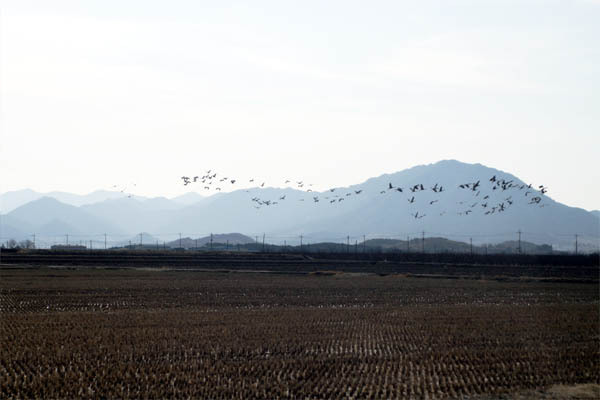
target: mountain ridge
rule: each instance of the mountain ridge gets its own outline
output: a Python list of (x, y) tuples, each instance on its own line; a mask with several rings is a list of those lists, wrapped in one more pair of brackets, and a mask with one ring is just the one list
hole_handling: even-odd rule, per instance
[[(430, 235), (441, 234), (453, 239), (471, 237), (475, 243), (514, 240), (519, 229), (523, 232), (524, 238), (538, 244), (547, 243), (565, 247), (571, 246), (571, 235), (589, 236), (592, 243), (600, 236), (600, 221), (596, 213), (558, 203), (547, 194), (543, 195), (537, 190), (519, 188), (526, 184), (512, 174), (478, 164), (469, 164), (454, 160), (443, 160), (436, 163), (415, 166), (398, 172), (382, 174), (353, 185), (317, 192), (309, 192), (295, 188), (247, 188), (205, 197), (193, 192), (187, 197), (188, 203), (166, 198), (139, 199), (123, 197), (75, 207), (89, 216), (107, 223), (117, 233), (130, 236), (149, 231), (161, 241), (173, 241), (179, 232), (191, 234), (197, 237), (220, 232), (242, 232), (252, 237), (266, 232), (274, 242), (283, 239), (296, 240), (301, 234), (316, 240), (342, 239), (349, 235), (355, 237), (378, 235), (382, 237), (402, 237), (426, 231)], [(16, 209), (1, 216), (16, 231), (29, 231), (40, 228)], [(94, 224), (82, 228), (76, 218), (63, 222), (79, 232), (99, 234), (108, 231), (88, 231)], [(489, 181), (492, 176), (512, 182), (514, 186), (504, 189)], [(459, 189), (459, 183), (473, 185), (479, 179), (479, 190)], [(492, 207), (497, 207), (504, 202), (505, 211), (484, 215)], [(424, 189), (413, 193), (408, 189), (417, 184), (423, 184)], [(436, 184), (445, 188), (441, 193), (434, 192), (431, 188)], [(542, 207), (531, 203), (532, 197), (540, 197)], [(10, 221), (21, 221), (24, 228), (15, 225)], [(404, 188), (402, 193), (396, 190), (398, 186)]]

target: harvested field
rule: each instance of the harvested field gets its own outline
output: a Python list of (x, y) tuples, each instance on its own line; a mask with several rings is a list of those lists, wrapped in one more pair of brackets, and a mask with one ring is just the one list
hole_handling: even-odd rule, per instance
[(430, 398), (496, 398), (521, 393), (556, 393), (557, 387), (600, 383), (599, 283), (518, 282), (452, 279), (436, 279), (337, 273), (301, 275), (146, 270), (41, 268), (37, 269), (0, 269), (0, 396), (4, 398), (67, 398), (94, 397), (117, 398)]

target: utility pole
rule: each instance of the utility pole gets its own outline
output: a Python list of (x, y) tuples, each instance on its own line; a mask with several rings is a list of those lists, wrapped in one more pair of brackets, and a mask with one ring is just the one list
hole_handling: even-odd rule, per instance
[(35, 250), (36, 246), (36, 235), (35, 233), (31, 236), (33, 236), (33, 247)]
[(356, 238), (355, 240), (355, 255), (357, 255), (358, 251), (358, 242)]
[(140, 233), (140, 247), (143, 247), (143, 233)]
[(575, 234), (575, 255), (579, 254), (578, 253), (578, 234)]
[(347, 239), (347, 253), (351, 252), (350, 251), (350, 244), (349, 240), (350, 238), (348, 234)]
[(406, 250), (408, 254), (410, 251), (410, 238), (411, 237), (407, 236), (407, 242), (406, 240), (407, 248)]
[(472, 238), (470, 238), (470, 255), (473, 256), (473, 247)]
[(69, 243), (68, 238), (69, 236), (70, 235), (66, 234), (66, 244), (68, 247)]
[(363, 235), (363, 253), (366, 253), (366, 235)]
[(210, 249), (212, 252), (213, 246), (213, 235), (211, 232), (210, 239)]
[(303, 247), (303, 235), (300, 235), (300, 250), (302, 253)]
[(107, 247), (107, 236), (105, 232), (104, 234), (104, 248), (106, 251)]
[(423, 230), (422, 235), (422, 252), (424, 255), (425, 251), (425, 239), (424, 235), (425, 233)]
[(265, 252), (265, 235), (263, 232), (262, 245), (262, 252)]
[(520, 229), (519, 229), (517, 233), (518, 233), (518, 252), (520, 255), (522, 251), (521, 244), (521, 233), (522, 233)]
[(181, 250), (182, 246), (182, 242), (181, 233), (179, 233), (179, 247)]
[(90, 245), (90, 250), (92, 250), (92, 240), (89, 241)]

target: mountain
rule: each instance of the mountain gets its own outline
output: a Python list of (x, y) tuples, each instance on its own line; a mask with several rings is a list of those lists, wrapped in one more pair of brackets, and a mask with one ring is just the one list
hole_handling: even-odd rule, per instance
[(61, 220), (62, 219), (55, 218), (44, 224), (39, 226), (35, 230), (36, 234), (39, 236), (56, 237), (60, 237), (60, 240), (68, 235), (72, 237), (81, 236), (81, 231), (73, 226)]
[[(451, 240), (444, 238), (433, 237), (421, 239), (413, 239), (409, 241), (392, 239), (374, 239), (366, 240), (363, 245), (372, 250), (379, 250), (383, 252), (400, 251), (420, 251), (424, 248), (426, 252), (431, 252), (442, 253), (446, 252), (457, 253), (471, 253), (471, 248), (474, 254), (518, 253), (520, 245), (521, 251), (526, 254), (551, 254), (553, 250), (552, 246), (546, 245), (537, 245), (529, 242), (507, 241), (490, 245), (483, 245), (471, 247), (469, 243)], [(360, 248), (364, 243), (357, 243)]]
[(594, 210), (590, 211), (590, 213), (598, 218), (600, 218), (600, 210)]
[(25, 189), (23, 190), (15, 191), (11, 191), (1, 194), (0, 195), (0, 208), (1, 212), (5, 214), (11, 211), (20, 206), (43, 197), (43, 195), (30, 189)]
[(96, 203), (82, 206), (81, 209), (98, 218), (108, 222), (117, 227), (122, 231), (131, 234), (141, 231), (154, 232), (159, 232), (162, 227), (172, 218), (172, 211), (182, 208), (182, 206), (165, 198), (156, 198), (141, 201), (133, 198), (123, 198), (111, 199)]
[(86, 212), (81, 208), (65, 204), (51, 197), (44, 197), (28, 203), (12, 211), (2, 218), (10, 220), (22, 221), (32, 233), (42, 232), (49, 235), (82, 234), (98, 234), (106, 232), (118, 234), (122, 231), (115, 226)]
[[(98, 190), (85, 195), (81, 195), (64, 192), (56, 191), (45, 193), (36, 192), (30, 189), (11, 191), (0, 194), (0, 208), (1, 212), (6, 214), (15, 209), (32, 201), (37, 200), (43, 197), (51, 197), (63, 203), (75, 206), (80, 206), (86, 204), (96, 203), (110, 199), (123, 198), (127, 198), (128, 194), (118, 191), (114, 191)], [(131, 197), (145, 201), (146, 197), (136, 196)]]
[[(522, 239), (537, 243), (549, 243), (559, 247), (571, 245), (571, 235), (577, 233), (593, 241), (600, 237), (600, 224), (587, 211), (563, 205), (533, 189), (519, 189), (524, 183), (513, 175), (478, 164), (465, 164), (451, 159), (433, 164), (415, 167), (407, 170), (370, 179), (362, 184), (346, 188), (344, 192), (363, 189), (363, 198), (343, 202), (343, 212), (286, 229), (285, 233), (311, 232), (318, 237), (331, 237), (347, 235), (394, 236), (426, 232), (428, 236), (433, 235), (465, 240), (472, 237), (475, 243), (497, 242), (517, 239), (517, 230), (522, 230)], [(445, 188), (441, 194), (430, 190), (411, 192), (407, 189), (417, 184), (422, 184), (426, 190), (432, 188), (437, 183)], [(513, 187), (499, 188), (489, 180), (494, 177), (512, 182)], [(469, 188), (461, 189), (458, 185), (480, 181), (479, 187), (474, 191)], [(503, 203), (506, 211), (484, 214)], [(530, 204), (532, 197), (541, 197), (541, 204)], [(389, 183), (394, 187), (403, 187), (403, 193), (389, 189)], [(416, 212), (424, 218), (414, 218)], [(414, 203), (407, 202), (414, 196)]]
[(245, 235), (238, 233), (230, 233), (228, 234), (215, 234), (195, 239), (188, 237), (179, 239), (166, 243), (166, 246), (177, 248), (181, 247), (184, 248), (189, 248), (204, 247), (210, 244), (212, 239), (212, 244), (224, 244), (229, 243), (229, 245), (239, 245), (256, 242), (255, 240)]
[(140, 203), (142, 209), (151, 211), (172, 210), (182, 208), (183, 204), (173, 200), (168, 199), (164, 197), (157, 197), (153, 198), (146, 199), (140, 202)]
[(31, 232), (28, 226), (24, 223), (15, 218), (9, 217), (1, 214), (0, 219), (0, 242), (4, 242), (10, 239), (14, 239), (18, 241), (29, 238), (31, 235), (25, 232)]
[[(566, 206), (555, 201), (547, 194), (542, 194), (538, 188), (530, 188), (514, 175), (478, 164), (467, 164), (450, 159), (433, 164), (417, 166), (406, 170), (373, 178), (359, 184), (323, 192), (309, 192), (293, 189), (255, 188), (216, 195), (172, 213), (166, 224), (159, 229), (163, 232), (212, 232), (237, 231), (261, 236), (264, 231), (271, 243), (298, 241), (300, 234), (312, 242), (338, 240), (343, 243), (349, 234), (355, 241), (363, 236), (400, 238), (420, 236), (424, 232), (429, 236), (438, 236), (461, 241), (472, 239), (475, 244), (495, 243), (517, 239), (521, 230), (521, 240), (539, 244), (551, 244), (557, 249), (571, 250), (573, 246), (573, 235), (577, 233), (581, 244), (586, 243), (597, 248), (600, 226), (598, 219), (586, 210)], [(417, 184), (422, 185), (425, 190), (410, 191)], [(443, 192), (435, 192), (430, 188), (442, 186)], [(480, 182), (475, 190), (471, 190), (475, 182)], [(531, 200), (539, 197), (540, 204)], [(468, 183), (468, 189), (459, 187)]]
[[(369, 238), (407, 239), (441, 237), (464, 243), (472, 239), (474, 246), (518, 240), (535, 244), (550, 244), (557, 250), (573, 250), (576, 233), (579, 249), (587, 251), (597, 250), (600, 236), (600, 220), (597, 213), (560, 204), (551, 198), (551, 192), (542, 194), (538, 183), (530, 188), (514, 175), (478, 164), (466, 164), (451, 159), (379, 176), (349, 187), (340, 187), (321, 192), (310, 192), (305, 188), (250, 188), (205, 197), (193, 192), (172, 199), (160, 198), (112, 198), (76, 207), (45, 199), (38, 199), (2, 216), (2, 226), (29, 234), (44, 226), (45, 231), (71, 229), (85, 235), (109, 233), (109, 243), (120, 243), (139, 232), (150, 232), (160, 243), (175, 240), (180, 235), (190, 238), (207, 238), (211, 233), (242, 232), (252, 238), (266, 234), (266, 243), (297, 245), (302, 234), (305, 243), (326, 242), (345, 243), (349, 235), (352, 242), (362, 241), (364, 235)], [(59, 223), (67, 224), (58, 228)]]
[(182, 205), (189, 205), (200, 202), (201, 201), (207, 198), (195, 192), (188, 192), (188, 193), (172, 198), (171, 200)]
[(154, 246), (158, 241), (162, 247), (163, 241), (159, 241), (156, 237), (146, 232), (142, 232), (132, 237), (127, 240), (117, 242), (112, 244), (114, 246), (125, 246), (130, 244), (134, 246), (150, 246), (150, 245)]

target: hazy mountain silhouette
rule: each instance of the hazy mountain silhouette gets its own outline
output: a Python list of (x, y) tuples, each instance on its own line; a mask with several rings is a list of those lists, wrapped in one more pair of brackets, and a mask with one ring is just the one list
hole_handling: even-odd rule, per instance
[[(489, 178), (495, 175), (506, 180), (512, 180), (517, 184), (525, 184), (510, 174), (478, 164), (466, 164), (451, 160), (428, 165), (415, 167), (407, 170), (370, 179), (359, 186), (372, 194), (390, 183), (405, 188), (421, 182), (427, 189), (438, 183), (444, 186), (445, 192), (439, 194), (429, 190), (414, 194), (416, 203), (409, 204), (406, 199), (414, 195), (396, 192), (367, 196), (356, 202), (345, 202), (345, 212), (337, 216), (323, 219), (294, 227), (293, 232), (321, 232), (325, 235), (343, 234), (344, 230), (350, 235), (361, 235), (361, 230), (367, 233), (395, 234), (425, 231), (434, 234), (462, 236), (472, 234), (477, 242), (514, 239), (517, 229), (534, 234), (528, 240), (540, 243), (553, 243), (559, 238), (555, 235), (577, 233), (598, 237), (600, 229), (598, 222), (585, 210), (559, 204), (546, 195), (543, 202), (549, 206), (542, 208), (530, 204), (523, 191), (513, 191), (491, 190), (487, 183)], [(484, 201), (491, 205), (503, 202), (505, 198), (512, 195), (513, 204), (506, 212), (484, 215), (480, 206), (485, 195), (491, 196)], [(480, 196), (474, 196), (475, 192), (458, 188), (458, 184), (482, 180)], [(471, 215), (458, 215), (470, 209), (473, 203), (479, 203)], [(417, 220), (410, 215), (418, 211), (427, 217)], [(430, 206), (429, 202), (437, 199), (437, 203)], [(495, 236), (507, 232), (507, 237)]]
[(90, 214), (102, 219), (118, 227), (124, 232), (132, 234), (139, 231), (156, 232), (160, 230), (173, 216), (172, 211), (182, 208), (182, 206), (165, 198), (156, 198), (142, 201), (128, 197), (108, 200), (97, 203), (82, 206), (81, 208)]
[[(508, 241), (502, 242), (492, 245), (479, 246), (475, 245), (471, 247), (469, 243), (450, 240), (446, 238), (433, 237), (429, 237), (422, 240), (421, 238), (411, 239), (407, 245), (407, 240), (387, 239), (375, 239), (367, 240), (364, 244), (367, 248), (384, 251), (411, 251), (416, 252), (424, 248), (429, 252), (438, 252), (467, 253), (473, 252), (474, 254), (497, 253), (513, 253), (517, 252), (520, 246), (522, 252), (528, 254), (547, 254), (552, 253), (552, 247), (547, 245), (537, 245), (523, 240), (520, 244), (516, 241)], [(364, 245), (361, 242), (359, 246)]]
[(118, 234), (123, 232), (119, 228), (105, 220), (99, 218), (88, 213), (81, 208), (62, 203), (54, 198), (45, 197), (30, 202), (14, 210), (6, 215), (6, 218), (23, 221), (33, 233), (45, 231), (44, 233), (54, 235), (73, 233), (97, 234), (107, 232)]
[[(2, 224), (12, 229), (30, 234), (44, 225), (61, 221), (75, 231), (83, 233), (121, 233), (133, 236), (138, 232), (149, 232), (160, 241), (175, 239), (178, 231), (189, 237), (208, 237), (211, 232), (241, 232), (252, 237), (266, 233), (272, 242), (278, 244), (287, 238), (290, 245), (301, 233), (310, 241), (344, 241), (347, 234), (356, 238), (390, 237), (405, 240), (406, 236), (415, 237), (425, 231), (427, 236), (445, 237), (467, 243), (472, 236), (474, 243), (495, 243), (517, 239), (517, 230), (522, 230), (522, 240), (538, 244), (552, 244), (560, 248), (570, 249), (576, 233), (580, 235), (580, 245), (596, 246), (600, 235), (600, 213), (567, 206), (551, 200), (551, 191), (543, 196), (543, 208), (529, 202), (534, 195), (541, 195), (536, 191), (525, 197), (526, 190), (492, 190), (493, 185), (489, 180), (492, 176), (519, 184), (525, 184), (511, 174), (479, 164), (467, 164), (452, 160), (446, 160), (372, 178), (360, 184), (323, 192), (309, 192), (293, 189), (259, 188), (245, 189), (204, 197), (194, 192), (170, 200), (165, 198), (146, 199), (116, 198), (77, 207), (69, 206), (52, 199), (37, 200), (2, 216)], [(484, 215), (485, 210), (503, 202), (508, 208), (504, 212)], [(472, 183), (480, 180), (479, 195), (470, 189), (460, 189), (459, 184)], [(426, 190), (413, 193), (407, 189), (421, 183)], [(445, 190), (439, 194), (430, 189), (437, 184)], [(396, 191), (395, 187), (403, 187), (403, 193)], [(417, 212), (425, 218), (413, 218)], [(509, 208), (507, 198), (514, 203)], [(271, 205), (259, 204), (268, 200)], [(481, 207), (485, 201), (489, 208)], [(414, 203), (407, 201), (414, 196)], [(390, 182), (395, 189), (389, 190)], [(535, 182), (536, 186), (545, 182)]]
[[(73, 238), (75, 236), (79, 236), (83, 233), (80, 230), (58, 218), (56, 218), (38, 227), (34, 230), (39, 237), (43, 235), (47, 236), (51, 236), (62, 239), (62, 237), (68, 234)], [(66, 242), (66, 236), (65, 239)]]
[(5, 215), (0, 215), (0, 241), (4, 242), (9, 239), (22, 240), (28, 238), (28, 232), (32, 232), (31, 228), (28, 224), (13, 217)]
[(146, 232), (141, 232), (131, 237), (126, 240), (117, 240), (116, 242), (112, 242), (110, 246), (127, 246), (130, 244), (133, 246), (155, 246), (157, 241), (159, 241), (161, 246), (163, 245), (163, 241), (159, 240), (152, 235)]
[(179, 204), (184, 205), (191, 205), (197, 203), (206, 199), (207, 198), (195, 192), (188, 192), (188, 193), (172, 198), (171, 200)]
[[(32, 201), (37, 200), (43, 197), (48, 197), (53, 198), (63, 203), (75, 206), (80, 206), (86, 204), (96, 203), (110, 199), (123, 198), (127, 198), (128, 194), (118, 191), (114, 191), (98, 190), (85, 195), (81, 195), (64, 192), (56, 191), (45, 193), (36, 192), (30, 189), (22, 189), (24, 190), (10, 191), (0, 195), (0, 209), (3, 215), (15, 209)], [(135, 196), (138, 199), (146, 199), (145, 197)]]
[[(178, 247), (187, 248), (204, 247), (210, 244), (211, 240), (211, 235), (196, 238), (186, 237), (182, 237), (181, 240), (177, 239), (166, 243), (166, 247), (180, 248)], [(228, 243), (232, 246), (239, 244), (253, 243), (255, 240), (245, 235), (238, 233), (230, 233), (226, 234), (213, 234), (212, 237), (213, 244), (224, 244)]]

